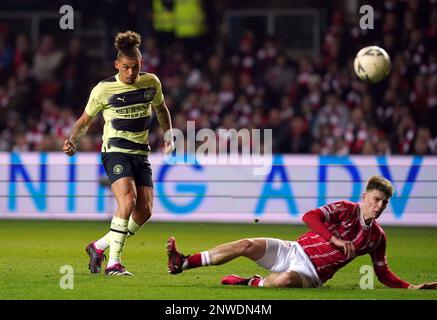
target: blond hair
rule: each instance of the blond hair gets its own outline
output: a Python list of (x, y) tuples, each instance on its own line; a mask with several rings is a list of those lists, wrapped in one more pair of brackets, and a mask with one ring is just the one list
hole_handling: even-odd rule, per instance
[(384, 177), (379, 175), (372, 175), (368, 180), (366, 186), (366, 192), (372, 191), (373, 190), (377, 190), (382, 192), (386, 195), (388, 199), (392, 197), (395, 191), (394, 187), (390, 181)]

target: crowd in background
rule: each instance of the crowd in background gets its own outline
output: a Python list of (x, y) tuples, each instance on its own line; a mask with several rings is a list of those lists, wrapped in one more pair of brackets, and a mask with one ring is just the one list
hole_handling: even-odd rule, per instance
[[(374, 1), (375, 17), (375, 30), (360, 30), (358, 18), (352, 22), (339, 12), (334, 12), (330, 15), (327, 29), (323, 36), (320, 55), (315, 57), (308, 54), (293, 56), (274, 38), (260, 38), (250, 29), (245, 31), (237, 47), (230, 46), (222, 36), (207, 38), (210, 43), (199, 45), (177, 39), (162, 39), (151, 34), (143, 37), (143, 71), (154, 73), (160, 78), (175, 128), (186, 130), (187, 121), (195, 121), (196, 129), (273, 129), (273, 152), (280, 153), (339, 155), (358, 154), (409, 154), (428, 155), (437, 154), (437, 1)], [(103, 74), (92, 74), (91, 62), (80, 38), (59, 41), (54, 34), (46, 34), (40, 38), (37, 51), (31, 51), (28, 34), (18, 34), (0, 27), (0, 151), (59, 151), (76, 120), (83, 111), (89, 92)], [(360, 47), (373, 44), (385, 48), (391, 57), (392, 69), (388, 78), (379, 84), (369, 85), (358, 79), (353, 73), (353, 58)], [(102, 121), (100, 116), (92, 125), (87, 136), (80, 141), (80, 151), (100, 151)], [(153, 151), (160, 150), (163, 135), (155, 118), (150, 134), (150, 143)], [(218, 143), (226, 143), (225, 138), (218, 136)]]

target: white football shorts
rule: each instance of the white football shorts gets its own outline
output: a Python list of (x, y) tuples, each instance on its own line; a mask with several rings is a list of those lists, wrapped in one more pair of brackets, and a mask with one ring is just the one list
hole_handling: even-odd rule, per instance
[(288, 241), (271, 238), (266, 238), (266, 253), (261, 259), (257, 260), (257, 264), (272, 272), (278, 272), (296, 271), (302, 278), (304, 288), (305, 287), (314, 287), (316, 288), (321, 286), (322, 282), (319, 278), (315, 269), (310, 259), (301, 246), (295, 241)]

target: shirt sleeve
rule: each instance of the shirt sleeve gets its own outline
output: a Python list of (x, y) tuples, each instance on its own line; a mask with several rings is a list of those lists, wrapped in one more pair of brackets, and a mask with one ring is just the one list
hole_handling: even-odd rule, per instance
[(374, 267), (375, 273), (379, 281), (385, 285), (386, 286), (392, 288), (408, 288), (410, 284), (407, 282), (401, 279), (394, 274), (387, 265), (381, 266), (375, 266), (374, 264)]
[(338, 201), (319, 207), (318, 209), (324, 214), (326, 222), (331, 223), (337, 224), (345, 220), (350, 217), (353, 213), (354, 209), (354, 207), (346, 202), (342, 201)]
[(370, 254), (372, 258), (375, 273), (379, 281), (388, 287), (393, 288), (407, 288), (410, 284), (396, 276), (390, 269), (388, 266), (386, 258), (386, 235), (382, 232), (380, 237), (379, 242), (374, 250)]
[(385, 233), (381, 232), (378, 242), (375, 246), (375, 247), (370, 253), (372, 260), (374, 266), (383, 266), (387, 265), (386, 254), (386, 238)]
[(89, 116), (93, 117), (97, 115), (102, 109), (103, 111), (103, 104), (102, 104), (100, 99), (99, 98), (100, 90), (98, 85), (96, 86), (95, 86), (91, 92), (89, 97), (88, 102), (85, 108), (85, 111)]
[(152, 104), (155, 106), (160, 105), (164, 100), (164, 96), (162, 90), (162, 86), (160, 81), (158, 77), (155, 76), (156, 86), (156, 93), (154, 99), (152, 100)]
[(308, 225), (311, 230), (323, 237), (326, 241), (330, 240), (333, 234), (327, 227), (331, 224), (336, 224), (350, 217), (353, 211), (353, 206), (349, 205), (343, 201), (338, 201), (320, 207), (310, 211), (305, 214), (302, 218), (303, 222)]
[(307, 212), (302, 218), (302, 221), (314, 232), (318, 234), (322, 237), (327, 241), (329, 241), (332, 236), (332, 234), (325, 225), (325, 217), (323, 213), (319, 208)]

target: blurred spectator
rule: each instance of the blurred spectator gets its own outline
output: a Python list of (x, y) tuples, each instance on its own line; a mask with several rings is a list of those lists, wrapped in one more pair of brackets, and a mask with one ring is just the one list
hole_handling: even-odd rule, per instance
[(57, 97), (61, 86), (59, 79), (59, 74), (60, 68), (64, 54), (61, 50), (55, 47), (53, 35), (44, 35), (41, 40), (37, 51), (34, 56), (33, 69), (33, 75), (39, 83), (38, 94), (38, 101), (46, 97)]
[(64, 53), (55, 46), (53, 35), (44, 35), (41, 40), (37, 51), (34, 56), (33, 73), (36, 79), (40, 82), (46, 82), (56, 80), (57, 76), (58, 69), (61, 64)]
[(276, 95), (280, 96), (287, 85), (295, 80), (295, 76), (294, 71), (288, 64), (288, 60), (285, 54), (279, 54), (275, 59), (268, 64), (269, 66), (267, 69), (265, 77), (266, 79), (266, 85), (274, 91)]
[(62, 103), (70, 104), (75, 100), (82, 101), (85, 95), (89, 93), (85, 85), (83, 85), (88, 83), (87, 73), (88, 69), (88, 60), (85, 55), (81, 40), (78, 38), (74, 38), (69, 41), (67, 51), (59, 67), (62, 79)]
[(421, 128), (418, 128), (414, 143), (414, 148), (413, 153), (419, 155), (430, 155), (434, 153), (435, 151), (435, 147), (434, 143), (431, 138), (430, 130), (429, 129), (424, 127), (419, 127)]
[(7, 40), (4, 34), (0, 34), (0, 77), (2, 77), (6, 76), (12, 67), (13, 57), (13, 49), (7, 42)]
[(305, 120), (302, 116), (296, 116), (291, 118), (288, 124), (288, 130), (281, 150), (286, 153), (303, 154), (309, 153), (311, 144), (311, 137), (308, 125)]
[(348, 148), (352, 154), (361, 154), (365, 143), (369, 139), (367, 129), (367, 124), (364, 119), (364, 114), (362, 108), (356, 107), (352, 112), (350, 121), (347, 125), (345, 132), (345, 140), (348, 146)]
[(427, 105), (429, 112), (428, 126), (429, 126), (431, 133), (432, 137), (436, 138), (437, 136), (437, 69), (435, 73), (429, 78), (428, 85), (428, 90)]
[(27, 64), (22, 64), (17, 71), (16, 77), (11, 76), (8, 80), (6, 86), (7, 97), (7, 101), (5, 104), (6, 110), (13, 110), (17, 112), (23, 119), (27, 116), (34, 114), (36, 110), (30, 107), (33, 105), (33, 97), (35, 86), (35, 82), (31, 76), (30, 71)]
[(313, 129), (313, 133), (315, 136), (319, 136), (320, 128), (322, 125), (326, 125), (330, 126), (337, 135), (343, 134), (349, 121), (349, 112), (345, 105), (341, 103), (337, 95), (332, 93), (327, 94), (326, 103), (320, 110), (317, 114), (314, 124)]
[(24, 63), (31, 67), (32, 62), (32, 58), (33, 56), (30, 47), (29, 39), (27, 35), (25, 34), (18, 34), (15, 40), (15, 51), (13, 61), (13, 68), (16, 72)]

